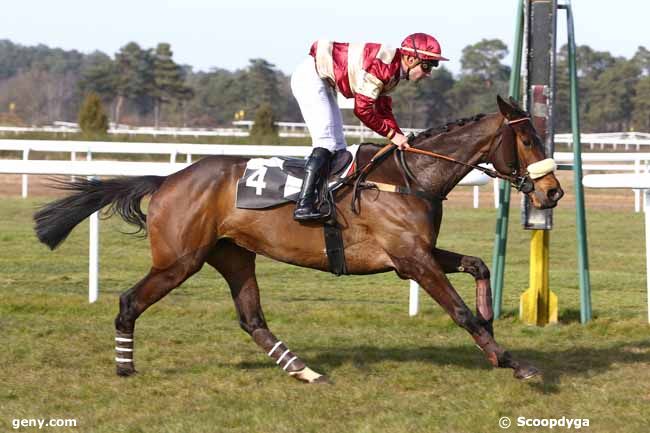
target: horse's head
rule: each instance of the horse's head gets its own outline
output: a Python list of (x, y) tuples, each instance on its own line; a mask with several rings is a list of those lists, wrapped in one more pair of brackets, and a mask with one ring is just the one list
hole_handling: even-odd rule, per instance
[(519, 107), (513, 99), (507, 102), (497, 95), (497, 102), (501, 115), (506, 119), (502, 125), (493, 145), (495, 151), (491, 152), (490, 159), (496, 170), (502, 174), (518, 178), (518, 185), (514, 185), (529, 197), (535, 207), (542, 209), (555, 207), (564, 194), (559, 182), (554, 173), (556, 165), (553, 159), (546, 156), (543, 144), (534, 127), (528, 114)]

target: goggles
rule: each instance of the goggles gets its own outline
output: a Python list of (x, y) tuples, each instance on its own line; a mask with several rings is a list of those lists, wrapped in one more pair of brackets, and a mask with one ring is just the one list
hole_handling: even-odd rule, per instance
[(428, 73), (430, 72), (439, 65), (439, 61), (437, 60), (421, 60), (420, 64), (423, 71), (423, 72)]

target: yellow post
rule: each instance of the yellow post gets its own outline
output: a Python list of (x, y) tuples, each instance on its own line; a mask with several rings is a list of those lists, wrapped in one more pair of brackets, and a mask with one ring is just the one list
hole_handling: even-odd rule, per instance
[(520, 299), (520, 319), (526, 324), (542, 326), (549, 324), (557, 323), (558, 319), (558, 300), (556, 295), (550, 290), (548, 282), (549, 260), (549, 245), (550, 231), (546, 230), (533, 230), (532, 234), (530, 252), (530, 286), (522, 295)]

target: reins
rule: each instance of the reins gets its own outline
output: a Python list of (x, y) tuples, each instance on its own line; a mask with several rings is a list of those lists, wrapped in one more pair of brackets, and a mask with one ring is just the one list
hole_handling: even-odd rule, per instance
[[(527, 187), (527, 176), (515, 176), (499, 173), (498, 171), (461, 161), (446, 155), (416, 148), (412, 146), (407, 149), (405, 149), (401, 152), (408, 152), (420, 154), (447, 161), (477, 170), (484, 173), (491, 178), (497, 178), (505, 180), (511, 183), (514, 188), (519, 191), (526, 192)], [(529, 120), (529, 117), (522, 117), (521, 119), (511, 120), (507, 121), (504, 126), (508, 126)], [(402, 165), (406, 168), (406, 164)]]
[[(402, 169), (406, 178), (410, 179), (419, 184), (417, 180), (406, 163), (404, 156), (406, 152), (424, 155), (462, 165), (484, 173), (491, 178), (499, 178), (510, 182), (516, 190), (526, 193), (531, 192), (533, 187), (527, 174), (522, 176), (506, 175), (494, 170), (474, 164), (470, 164), (445, 155), (416, 148), (412, 146), (399, 152), (399, 165)], [(341, 179), (328, 189), (331, 191), (342, 184), (348, 184), (354, 180), (353, 188), (352, 210), (358, 214), (359, 189), (364, 189), (364, 181), (369, 172), (397, 149), (396, 145), (389, 143), (383, 147), (362, 167), (356, 170), (348, 177)], [(412, 190), (407, 182), (406, 188), (401, 188), (399, 192), (417, 195), (430, 194), (423, 191)], [(509, 126), (526, 121), (530, 121), (530, 117), (524, 117), (519, 119), (508, 121), (503, 126)], [(410, 133), (408, 140), (409, 144), (417, 137)]]
[[(512, 183), (518, 190), (517, 185), (520, 185), (524, 177), (520, 176), (505, 175), (497, 171), (477, 165), (466, 163), (445, 155), (420, 149), (413, 147), (409, 147), (402, 152), (409, 152), (428, 156), (444, 160), (468, 167), (480, 171), (493, 178), (498, 178), (506, 180)], [(506, 122), (507, 126), (531, 119), (527, 117)]]

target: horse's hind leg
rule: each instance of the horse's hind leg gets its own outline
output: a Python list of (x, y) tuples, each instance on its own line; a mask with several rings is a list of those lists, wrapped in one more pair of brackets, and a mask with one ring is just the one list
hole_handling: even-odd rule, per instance
[(489, 269), (481, 259), (477, 257), (467, 256), (452, 252), (435, 248), (433, 252), (433, 256), (446, 274), (458, 272), (463, 272), (468, 273), (474, 277), (476, 284), (476, 313), (481, 324), (485, 326), (489, 333), (493, 336), (493, 317), (492, 294)]
[(217, 245), (206, 261), (222, 274), (229, 285), (239, 318), (240, 325), (267, 354), (284, 370), (293, 377), (306, 383), (328, 383), (327, 378), (313, 371), (283, 343), (277, 339), (269, 329), (267, 325), (261, 308), (259, 292), (255, 274), (255, 254), (227, 240), (221, 240)]
[(188, 278), (199, 270), (205, 261), (209, 248), (202, 248), (178, 259), (164, 269), (152, 267), (147, 275), (139, 282), (120, 296), (120, 310), (115, 320), (116, 334), (116, 364), (117, 374), (121, 376), (128, 376), (135, 373), (134, 358), (134, 329), (136, 319), (150, 306), (162, 298)]

